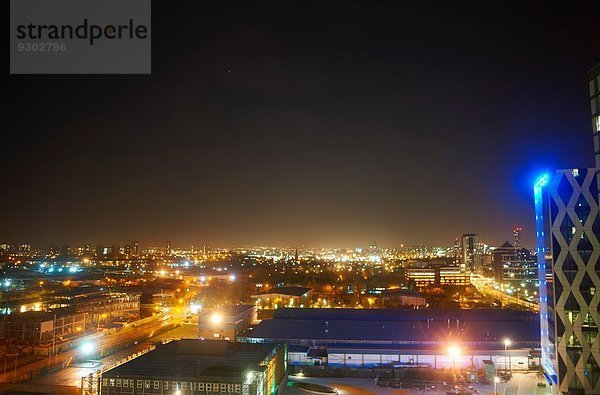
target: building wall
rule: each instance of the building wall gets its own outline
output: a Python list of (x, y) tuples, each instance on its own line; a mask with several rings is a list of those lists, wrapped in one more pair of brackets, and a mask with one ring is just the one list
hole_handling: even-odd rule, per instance
[(204, 395), (208, 393), (241, 394), (244, 386), (241, 380), (238, 382), (233, 381), (225, 382), (218, 378), (199, 378), (194, 381), (180, 380), (175, 381), (159, 379), (151, 377), (140, 378), (118, 377), (120, 378), (103, 376), (100, 380), (100, 395), (174, 395), (178, 390), (180, 395)]
[(49, 313), (44, 314), (32, 313), (15, 314), (7, 315), (2, 318), (1, 333), (4, 338), (11, 339), (18, 339), (32, 345), (52, 342), (54, 337), (58, 343), (58, 341), (83, 335), (86, 321), (86, 314), (55, 315), (56, 317)]
[[(507, 354), (503, 350), (467, 352), (454, 360), (446, 354), (427, 353), (426, 351), (401, 353), (392, 351), (382, 351), (378, 354), (371, 351), (357, 349), (350, 352), (340, 352), (332, 349), (328, 351), (327, 366), (334, 367), (344, 367), (367, 368), (397, 364), (425, 364), (435, 369), (446, 369), (454, 366), (464, 369), (483, 369), (483, 360), (492, 360), (497, 370), (509, 369), (515, 371), (525, 371), (539, 366), (540, 362), (539, 356), (530, 358), (530, 349), (510, 350)], [(314, 365), (314, 359), (307, 357), (306, 352), (289, 352), (289, 363), (293, 365)]]
[(560, 393), (575, 393), (596, 394), (600, 393), (600, 339), (598, 331), (600, 316), (598, 309), (600, 282), (598, 275), (600, 271), (600, 220), (598, 204), (598, 192), (595, 169), (570, 169), (557, 171), (549, 183), (546, 191), (542, 198), (547, 200), (549, 222), (546, 227), (537, 232), (547, 232), (550, 239), (545, 238), (546, 248), (551, 254), (552, 279), (548, 282), (541, 270), (539, 275), (541, 287), (551, 284), (552, 288), (546, 287), (546, 294), (541, 296), (542, 313), (546, 326), (542, 325), (543, 358), (547, 372), (556, 374)]
[[(220, 339), (236, 341), (237, 335), (245, 330), (257, 317), (256, 306), (249, 306), (248, 309), (236, 315), (229, 315), (224, 312), (221, 313), (217, 310), (205, 310), (198, 318), (198, 324), (199, 338), (208, 339)], [(213, 319), (213, 315), (217, 313), (221, 315), (221, 320), (217, 322)]]
[(276, 392), (286, 374), (287, 362), (287, 347), (282, 344), (273, 347), (272, 353), (257, 366), (253, 368), (249, 367), (251, 375), (243, 377), (214, 377), (184, 378), (176, 380), (165, 380), (164, 378), (154, 377), (149, 372), (147, 377), (129, 377), (112, 375), (110, 371), (103, 374), (99, 379), (99, 395), (202, 395), (219, 394), (268, 395)]

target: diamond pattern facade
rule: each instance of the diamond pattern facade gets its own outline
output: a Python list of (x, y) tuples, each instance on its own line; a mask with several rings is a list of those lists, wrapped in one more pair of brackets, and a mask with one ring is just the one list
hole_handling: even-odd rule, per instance
[[(596, 361), (600, 361), (600, 338), (598, 334), (600, 290), (600, 277), (597, 269), (600, 262), (600, 215), (596, 177), (596, 169), (558, 170), (549, 185), (544, 198), (551, 201), (547, 204), (551, 239), (552, 272), (553, 286), (551, 300), (540, 302), (549, 304), (552, 308), (544, 310), (553, 315), (554, 325), (548, 325), (549, 332), (554, 328), (554, 334), (545, 334), (554, 344), (549, 349), (556, 354), (550, 358), (557, 361), (558, 391), (563, 394), (600, 394), (600, 367)], [(540, 286), (546, 285), (544, 277), (544, 282), (540, 281)]]

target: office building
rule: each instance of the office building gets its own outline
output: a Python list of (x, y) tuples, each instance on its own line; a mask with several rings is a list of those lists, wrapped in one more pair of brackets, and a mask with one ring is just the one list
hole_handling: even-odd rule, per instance
[(462, 263), (461, 270), (472, 273), (479, 273), (481, 270), (483, 251), (483, 247), (480, 241), (480, 238), (478, 234), (464, 234), (461, 239), (462, 257)]
[(100, 380), (99, 395), (135, 395), (139, 394), (150, 395), (166, 394), (187, 395), (229, 394), (264, 395), (276, 393), (286, 375), (286, 346), (282, 344), (247, 344), (216, 340), (185, 339), (160, 345), (154, 350), (102, 373)]
[(522, 229), (521, 227), (517, 227), (513, 229), (513, 231), (514, 247), (518, 249), (522, 248), (522, 241), (521, 237), (522, 233)]
[(589, 88), (592, 111), (594, 144), (596, 168), (558, 170), (553, 174), (542, 175), (535, 183), (534, 189), (540, 294), (542, 365), (555, 394), (600, 394), (600, 339), (598, 328), (600, 321), (599, 305), (600, 271), (600, 214), (598, 196), (598, 169), (600, 165), (600, 120), (600, 64), (589, 72)]

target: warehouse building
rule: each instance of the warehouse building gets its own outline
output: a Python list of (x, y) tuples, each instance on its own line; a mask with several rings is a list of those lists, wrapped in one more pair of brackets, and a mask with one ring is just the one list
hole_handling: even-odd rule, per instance
[(265, 395), (277, 392), (286, 374), (286, 346), (282, 344), (248, 344), (217, 340), (184, 339), (161, 345), (154, 350), (105, 372), (99, 378), (100, 395), (151, 395), (166, 394), (189, 395), (224, 394)]
[(257, 308), (253, 305), (230, 305), (219, 308), (209, 309), (202, 309), (198, 314), (198, 322), (199, 338), (203, 339), (224, 340), (228, 340), (235, 341), (239, 333), (243, 332), (249, 325), (257, 319)]
[(272, 320), (264, 320), (257, 326), (238, 336), (238, 340), (251, 343), (289, 342), (289, 364), (351, 367), (369, 367), (399, 365), (418, 365), (439, 368), (461, 367), (476, 369), (483, 368), (483, 360), (491, 360), (499, 369), (526, 370), (539, 367), (539, 318), (535, 313), (506, 310), (451, 310), (423, 309), (419, 310), (379, 309), (281, 309), (276, 311)]

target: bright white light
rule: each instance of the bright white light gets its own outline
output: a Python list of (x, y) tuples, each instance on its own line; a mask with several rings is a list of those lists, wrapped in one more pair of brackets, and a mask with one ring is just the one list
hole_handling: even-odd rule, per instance
[(497, 383), (501, 382), (500, 381), (500, 378), (497, 376), (494, 377), (494, 382)]
[(253, 372), (248, 372), (246, 377), (248, 381), (252, 382), (251, 381), (253, 380), (254, 376)]
[(95, 348), (94, 344), (90, 342), (86, 342), (81, 345), (81, 350), (84, 355), (88, 355), (94, 352)]
[(232, 275), (229, 276), (230, 281), (234, 281), (236, 280), (236, 276), (232, 274)]
[(223, 320), (223, 318), (222, 314), (218, 313), (214, 313), (211, 317), (211, 322), (214, 324), (220, 324)]
[(197, 314), (200, 309), (201, 309), (201, 305), (194, 304), (190, 304), (190, 312), (193, 314)]
[(448, 355), (452, 358), (454, 359), (460, 356), (461, 355), (461, 351), (459, 347), (455, 345), (448, 347)]
[(506, 347), (510, 346), (512, 343), (512, 341), (511, 340), (507, 338), (506, 340), (505, 338), (503, 342)]
[(77, 267), (74, 266), (69, 268), (69, 272), (74, 273), (77, 271)]

